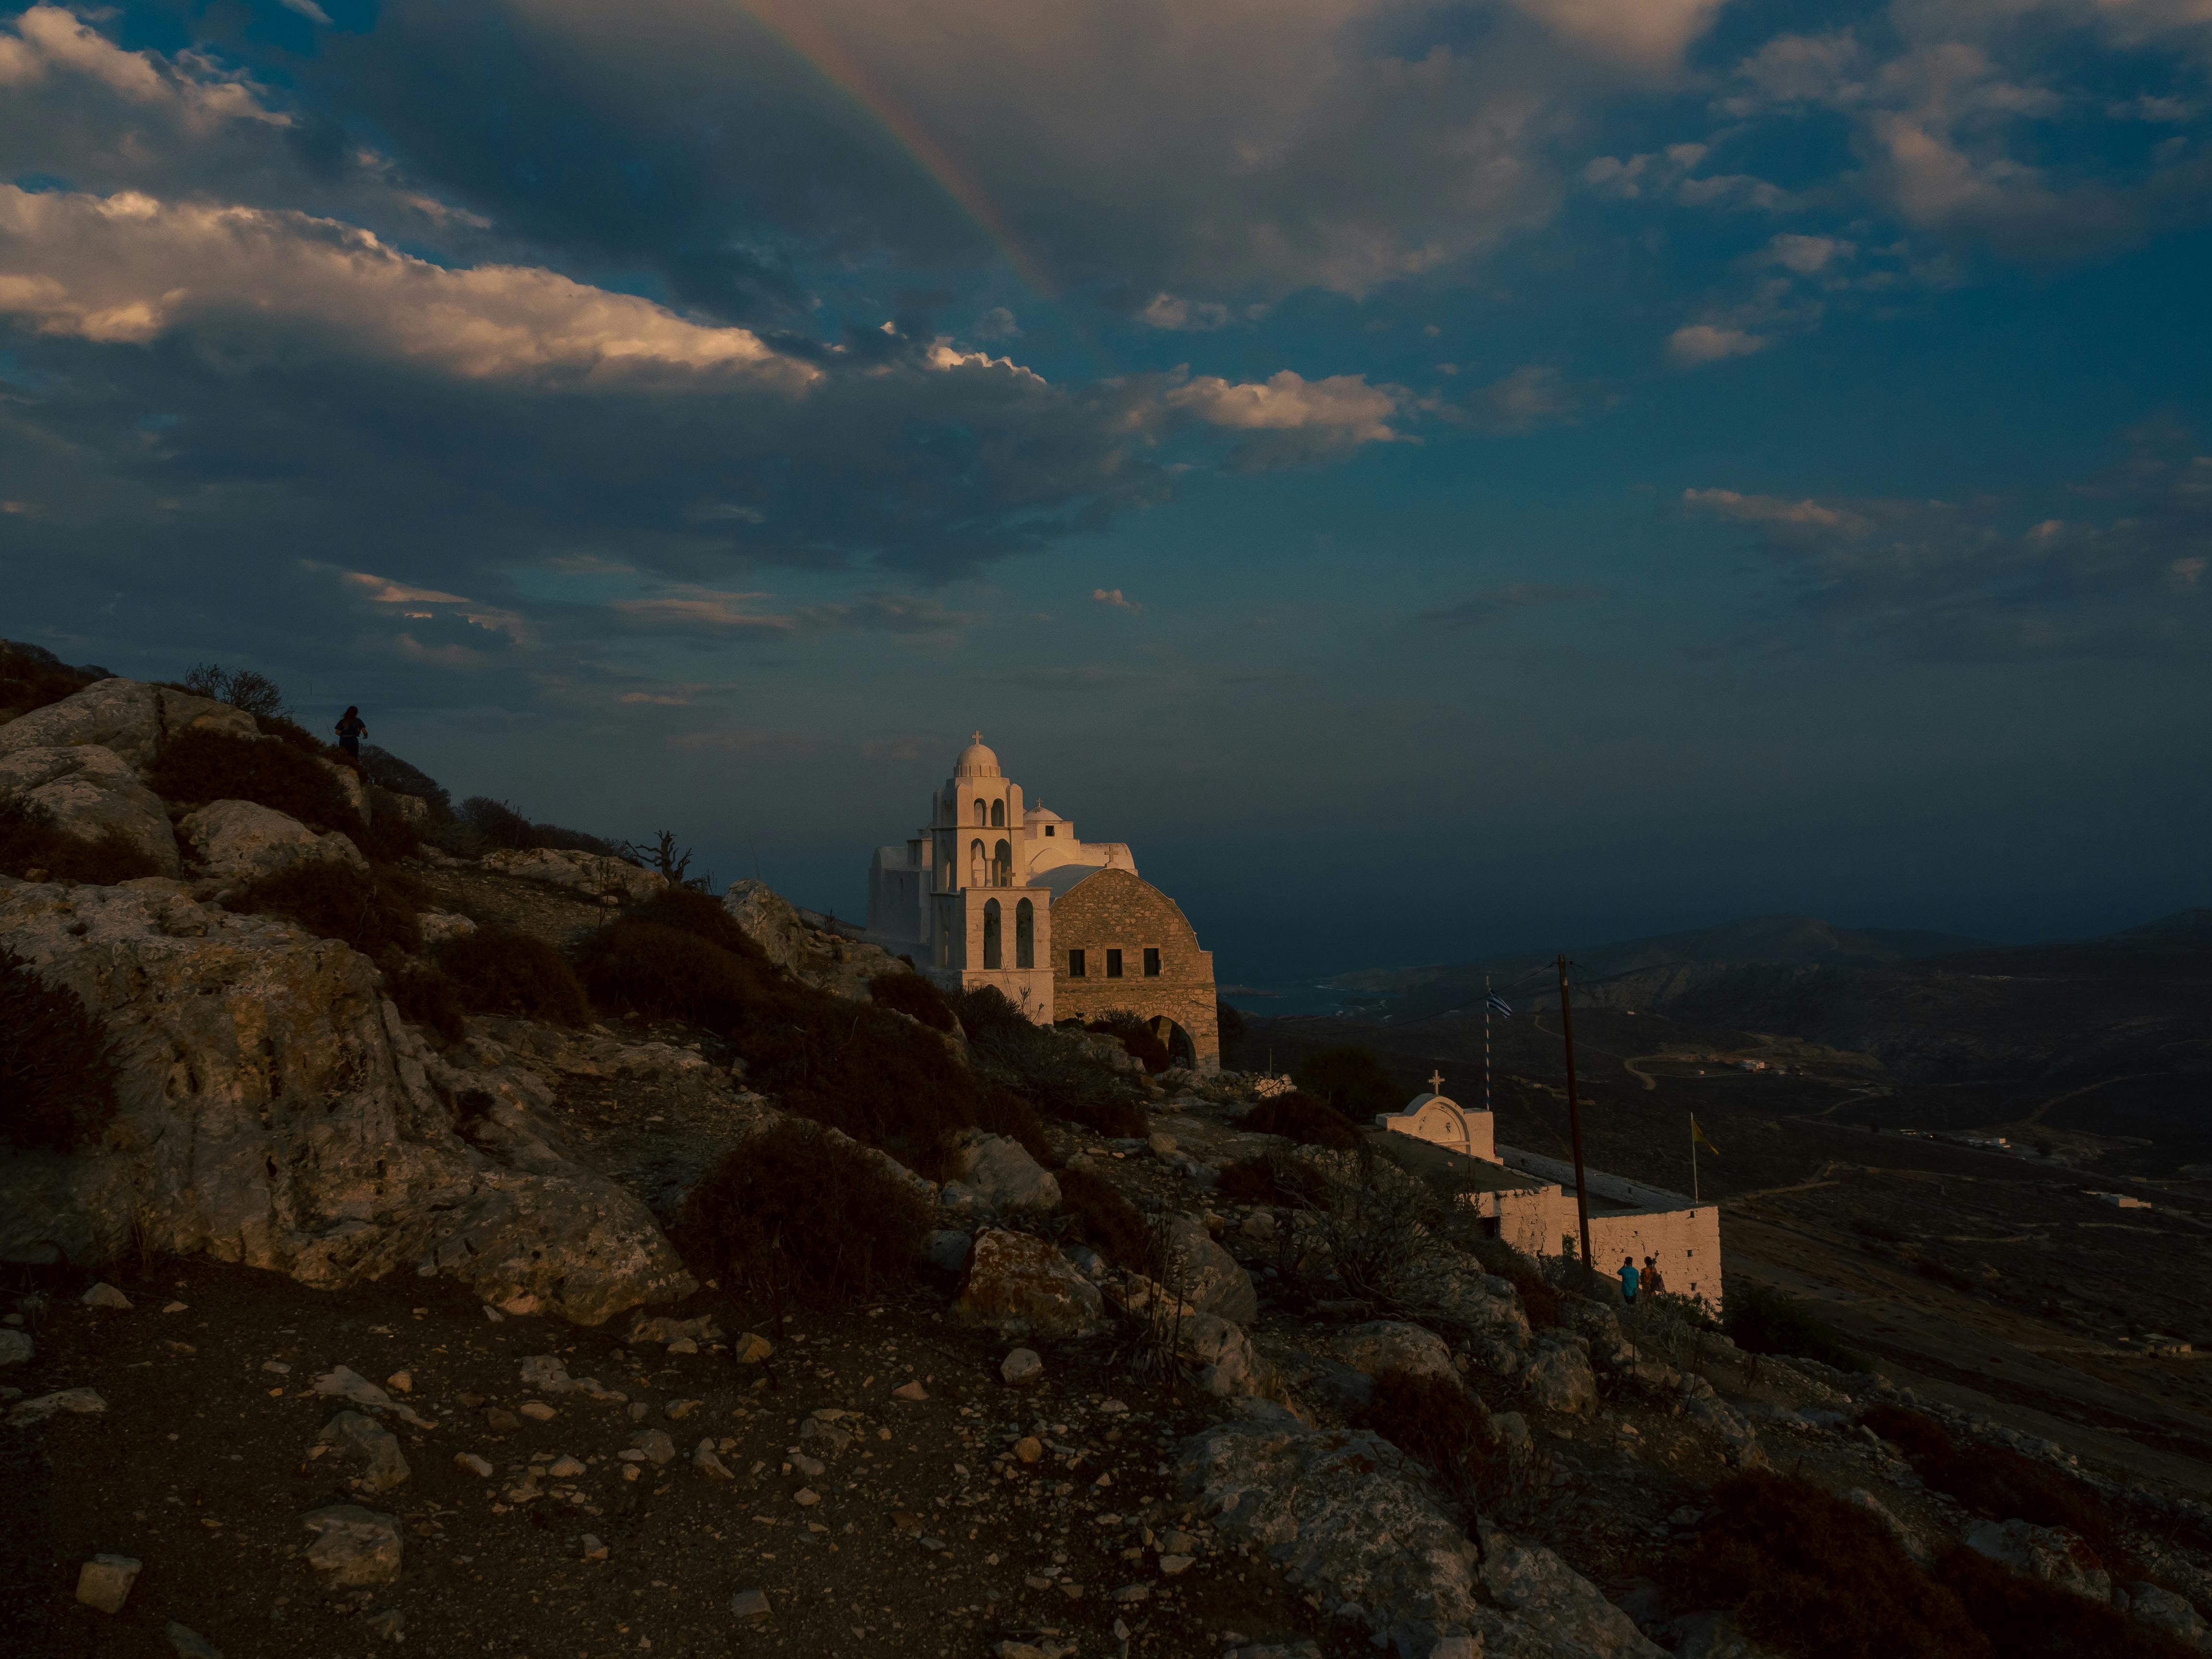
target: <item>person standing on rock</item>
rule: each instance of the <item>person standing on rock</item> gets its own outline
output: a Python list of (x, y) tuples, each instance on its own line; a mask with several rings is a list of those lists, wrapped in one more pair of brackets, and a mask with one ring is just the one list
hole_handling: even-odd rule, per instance
[(1640, 1276), (1632, 1257), (1625, 1257), (1619, 1274), (1625, 1305), (1632, 1311), (1638, 1302)]
[(360, 743), (368, 729), (362, 718), (357, 706), (349, 705), (335, 728), (340, 747), (346, 754), (351, 765), (358, 772), (362, 770), (360, 755)]

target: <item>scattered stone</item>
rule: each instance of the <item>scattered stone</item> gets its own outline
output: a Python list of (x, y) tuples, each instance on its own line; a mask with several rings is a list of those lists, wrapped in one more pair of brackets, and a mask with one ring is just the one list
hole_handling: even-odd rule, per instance
[(1273, 1211), (1261, 1210), (1248, 1215), (1241, 1224), (1240, 1231), (1245, 1237), (1257, 1243), (1267, 1243), (1274, 1240), (1278, 1233), (1278, 1224)]
[(1597, 1400), (1596, 1382), (1588, 1358), (1579, 1345), (1565, 1340), (1542, 1351), (1529, 1364), (1522, 1376), (1522, 1396), (1528, 1407), (1561, 1415), (1575, 1415), (1595, 1410)]
[(1010, 1385), (1020, 1386), (1039, 1380), (1043, 1375), (1044, 1367), (1042, 1359), (1034, 1350), (1022, 1347), (1014, 1349), (1002, 1362), (1000, 1369), (1003, 1380)]
[(93, 1309), (118, 1310), (131, 1310), (134, 1305), (122, 1291), (104, 1281), (94, 1283), (79, 1298), (83, 1306)]
[(495, 1472), (494, 1465), (480, 1455), (471, 1453), (456, 1454), (454, 1461), (456, 1465), (482, 1478), (489, 1478)]
[(752, 1364), (764, 1361), (773, 1354), (773, 1346), (768, 1340), (752, 1333), (741, 1333), (732, 1345), (732, 1357), (738, 1364)]
[(557, 1414), (556, 1408), (542, 1401), (532, 1401), (524, 1403), (518, 1408), (520, 1415), (542, 1423), (552, 1420)]
[(677, 1455), (677, 1449), (672, 1437), (663, 1431), (655, 1429), (644, 1431), (633, 1436), (631, 1446), (656, 1465), (665, 1465)]
[(332, 1418), (318, 1436), (319, 1444), (337, 1448), (361, 1467), (352, 1483), (358, 1489), (375, 1494), (401, 1486), (410, 1478), (410, 1471), (397, 1437), (370, 1417), (348, 1410)]
[(1121, 1587), (1113, 1593), (1111, 1600), (1118, 1603), (1134, 1603), (1148, 1601), (1152, 1595), (1152, 1585), (1142, 1583), (1133, 1583)]
[(749, 1620), (769, 1617), (772, 1610), (765, 1593), (757, 1588), (738, 1590), (732, 1595), (729, 1610), (734, 1618)]
[(2111, 1578), (2083, 1538), (2063, 1528), (2036, 1526), (2024, 1520), (1986, 1521), (1966, 1534), (1966, 1547), (2021, 1575), (2099, 1603), (2111, 1600)]
[(582, 1559), (587, 1561), (604, 1561), (609, 1558), (609, 1547), (595, 1534), (587, 1532), (581, 1536), (580, 1542)]
[(696, 1399), (682, 1399), (668, 1401), (665, 1407), (665, 1413), (672, 1420), (681, 1421), (689, 1417), (704, 1404), (703, 1401)]
[(384, 1389), (370, 1382), (347, 1366), (340, 1365), (314, 1381), (312, 1388), (314, 1393), (343, 1398), (374, 1410), (390, 1412), (412, 1425), (426, 1428), (435, 1426), (407, 1405), (392, 1400)]
[(1043, 1453), (1042, 1443), (1034, 1436), (1024, 1436), (1016, 1444), (1015, 1454), (1024, 1464), (1034, 1464), (1040, 1461)]
[(666, 1352), (672, 1355), (688, 1355), (699, 1353), (700, 1350), (697, 1341), (690, 1337), (679, 1337), (666, 1344)]
[(648, 1403), (642, 1401), (635, 1401), (629, 1404), (626, 1408), (627, 1414), (630, 1421), (638, 1422), (644, 1420), (651, 1413), (651, 1407)]
[(793, 1452), (789, 1456), (790, 1466), (803, 1476), (811, 1479), (817, 1478), (826, 1474), (826, 1465), (820, 1460), (799, 1452)]
[(582, 1475), (587, 1472), (586, 1465), (580, 1460), (570, 1455), (563, 1454), (549, 1467), (547, 1473), (550, 1477), (557, 1480), (571, 1480)]
[(35, 1348), (33, 1338), (25, 1331), (11, 1328), (0, 1328), (0, 1368), (27, 1362), (33, 1357)]
[(1164, 1554), (1159, 1557), (1158, 1564), (1159, 1570), (1164, 1577), (1176, 1577), (1187, 1571), (1194, 1562), (1194, 1558), (1188, 1554)]
[(118, 1554), (97, 1553), (82, 1565), (76, 1591), (77, 1601), (111, 1615), (120, 1613), (143, 1567), (138, 1559)]
[(695, 1451), (692, 1460), (695, 1466), (710, 1478), (726, 1480), (735, 1480), (732, 1472), (722, 1462), (711, 1439), (702, 1439)]
[(402, 1610), (395, 1607), (386, 1607), (366, 1616), (363, 1625), (374, 1638), (396, 1644), (404, 1641), (404, 1618)]
[(401, 1393), (410, 1393), (413, 1386), (411, 1373), (404, 1370), (393, 1372), (386, 1381), (386, 1386), (388, 1389)]
[(956, 1229), (943, 1229), (931, 1231), (925, 1239), (924, 1253), (933, 1265), (944, 1273), (957, 1273), (965, 1267), (971, 1250), (972, 1238), (969, 1233)]
[(189, 1304), (180, 1300), (172, 1300), (161, 1310), (165, 1314), (173, 1314), (189, 1310)]
[(1061, 1196), (1059, 1183), (1019, 1143), (1009, 1138), (973, 1131), (955, 1160), (954, 1178), (979, 1194), (988, 1206), (1000, 1212), (1050, 1211), (1059, 1205)]
[(1418, 1376), (1452, 1380), (1457, 1374), (1449, 1348), (1439, 1336), (1420, 1326), (1399, 1322), (1374, 1322), (1351, 1328), (1339, 1338), (1339, 1350), (1346, 1364), (1371, 1376), (1390, 1370), (1401, 1370)]
[(223, 1659), (222, 1653), (204, 1638), (185, 1626), (173, 1620), (165, 1625), (164, 1634), (177, 1659)]
[(1257, 1295), (1248, 1272), (1219, 1244), (1202, 1222), (1180, 1215), (1167, 1224), (1167, 1249), (1175, 1270), (1173, 1277), (1185, 1299), (1200, 1310), (1241, 1326), (1249, 1326), (1258, 1317)]
[(520, 1429), (520, 1421), (514, 1414), (501, 1407), (488, 1407), (482, 1413), (488, 1429), (499, 1433), (509, 1433)]
[(806, 1487), (801, 1487), (793, 1494), (794, 1503), (804, 1508), (816, 1506), (820, 1501), (819, 1494)]
[(1102, 1293), (1048, 1240), (992, 1228), (976, 1235), (956, 1312), (967, 1322), (995, 1326), (1003, 1335), (1073, 1340), (1099, 1334), (1109, 1328)]
[(318, 1536), (306, 1553), (308, 1563), (332, 1589), (388, 1583), (398, 1575), (402, 1556), (402, 1541), (395, 1517), (356, 1504), (331, 1505), (307, 1513), (302, 1522)]
[(106, 1409), (106, 1402), (94, 1389), (82, 1387), (65, 1389), (21, 1401), (10, 1410), (7, 1419), (8, 1426), (19, 1427), (38, 1424), (58, 1413), (90, 1414), (104, 1413)]
[(908, 1382), (892, 1390), (892, 1397), (911, 1402), (925, 1401), (930, 1397), (921, 1382), (918, 1379)]

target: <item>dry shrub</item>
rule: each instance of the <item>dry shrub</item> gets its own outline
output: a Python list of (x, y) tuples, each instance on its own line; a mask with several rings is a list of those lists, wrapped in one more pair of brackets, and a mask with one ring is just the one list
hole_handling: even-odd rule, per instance
[(368, 789), (369, 815), (365, 834), (356, 836), (361, 849), (373, 864), (394, 864), (419, 852), (423, 838), (402, 812), (395, 798), (388, 792), (372, 785)]
[(729, 1036), (747, 1061), (749, 1083), (780, 1098), (784, 1107), (885, 1149), (915, 1167), (935, 1163), (956, 1134), (975, 1121), (975, 1081), (937, 1038), (873, 1004), (848, 1001), (787, 981), (778, 981), (771, 996), (747, 1005)]
[(1844, 1371), (1863, 1371), (1868, 1369), (1866, 1358), (1846, 1346), (1839, 1334), (1797, 1302), (1778, 1290), (1744, 1283), (1726, 1292), (1723, 1326), (1725, 1334), (1746, 1352), (1812, 1359)]
[(593, 1000), (610, 1009), (720, 1030), (743, 1020), (747, 1005), (775, 993), (774, 981), (754, 964), (685, 929), (625, 918), (595, 931), (577, 945), (578, 968)]
[(1949, 1454), (1954, 1443), (1948, 1431), (1938, 1419), (1900, 1406), (1884, 1402), (1866, 1412), (1860, 1419), (1863, 1425), (1914, 1460)]
[(1302, 1092), (1293, 1091), (1261, 1100), (1243, 1115), (1236, 1126), (1243, 1131), (1279, 1135), (1301, 1144), (1320, 1146), (1331, 1151), (1349, 1152), (1358, 1149), (1361, 1139), (1355, 1126), (1331, 1106)]
[(991, 1133), (1011, 1138), (1047, 1168), (1059, 1168), (1060, 1160), (1045, 1135), (1042, 1120), (1026, 1100), (1007, 1086), (990, 1078), (980, 1078), (975, 1083), (975, 1120), (977, 1127)]
[(870, 981), (870, 995), (877, 1004), (907, 1015), (935, 1030), (950, 1034), (959, 1028), (951, 1009), (935, 986), (918, 973), (890, 973)]
[(1091, 1034), (1112, 1036), (1152, 1075), (1167, 1070), (1172, 1060), (1167, 1047), (1142, 1017), (1127, 1011), (1109, 1011), (1090, 1022), (1085, 1029)]
[(2098, 1494), (2048, 1466), (2006, 1447), (1972, 1444), (1952, 1447), (1914, 1459), (1914, 1468), (1927, 1486), (1950, 1494), (1966, 1508), (1996, 1520), (2019, 1518), (2040, 1526), (2061, 1527), (2078, 1534), (2101, 1553), (2114, 1550), (2117, 1532), (2112, 1517)]
[(588, 1023), (592, 1011), (581, 984), (561, 953), (547, 942), (519, 931), (485, 927), (472, 933), (448, 941), (439, 951), (438, 964), (457, 988), (461, 1001), (470, 1011), (539, 1019), (574, 1026)]
[(969, 1037), (970, 1055), (978, 1071), (1008, 1085), (1047, 1115), (1079, 1124), (1109, 1138), (1140, 1138), (1148, 1132), (1148, 1120), (1119, 1078), (1082, 1047), (1061, 1033), (1034, 1024), (994, 987), (983, 986), (951, 1000), (952, 1009)]
[(2135, 1624), (2110, 1606), (2096, 1604), (2054, 1586), (2026, 1578), (1967, 1548), (1949, 1550), (1937, 1565), (1936, 1577), (1960, 1603), (2001, 1659), (2077, 1659), (2077, 1656), (2096, 1656), (2098, 1659), (2181, 1659), (2197, 1651), (2167, 1635)]
[(1231, 1163), (1221, 1170), (1213, 1192), (1224, 1201), (1255, 1206), (1317, 1208), (1328, 1200), (1328, 1181), (1322, 1172), (1302, 1160), (1272, 1152)]
[(1062, 1213), (1069, 1218), (1073, 1236), (1088, 1243), (1115, 1266), (1158, 1279), (1164, 1270), (1158, 1234), (1131, 1202), (1095, 1170), (1079, 1165), (1063, 1170), (1059, 1176)]
[(319, 860), (293, 865), (254, 880), (225, 901), (227, 908), (239, 912), (282, 915), (319, 937), (339, 940), (368, 955), (377, 956), (389, 950), (414, 951), (420, 946), (421, 889), (410, 878), (395, 871), (362, 872), (348, 865)]
[(223, 799), (246, 799), (278, 811), (316, 829), (360, 836), (364, 830), (338, 780), (319, 760), (284, 741), (258, 740), (205, 729), (187, 731), (166, 744), (147, 775), (149, 783), (165, 800), (201, 804)]
[(383, 963), (386, 992), (405, 1018), (434, 1031), (442, 1042), (453, 1042), (465, 1035), (465, 1006), (459, 986), (441, 968), (431, 963), (407, 960), (392, 954)]
[(1121, 1094), (1103, 1091), (1083, 1090), (1062, 1096), (1048, 1097), (1045, 1105), (1056, 1115), (1108, 1139), (1141, 1139), (1149, 1133), (1150, 1122), (1142, 1107)]
[(1534, 1260), (1516, 1249), (1501, 1239), (1492, 1237), (1472, 1240), (1470, 1249), (1486, 1272), (1511, 1282), (1533, 1329), (1553, 1328), (1560, 1322), (1563, 1297)]
[(43, 879), (106, 885), (161, 872), (159, 864), (118, 830), (110, 827), (94, 840), (80, 839), (57, 828), (46, 815), (19, 802), (0, 806), (0, 873), (27, 879), (33, 870), (43, 872)]
[(1490, 1468), (1494, 1440), (1486, 1408), (1455, 1380), (1391, 1369), (1375, 1375), (1373, 1395), (1358, 1416), (1358, 1425), (1374, 1431), (1434, 1472), (1446, 1492), (1472, 1505)]
[(625, 919), (684, 930), (767, 969), (765, 953), (720, 901), (707, 894), (673, 886), (659, 892), (625, 912)]
[(1797, 1659), (1996, 1659), (1996, 1652), (1969, 1617), (1959, 1597), (1916, 1567), (1885, 1527), (1871, 1516), (1800, 1479), (1753, 1471), (1729, 1477), (1710, 1490), (1712, 1508), (1699, 1533), (1667, 1563), (1662, 1577), (1684, 1610), (1719, 1608), (1730, 1613), (1747, 1638)]
[(67, 1152), (106, 1125), (117, 1110), (117, 1073), (110, 1040), (101, 1023), (72, 989), (46, 983), (27, 962), (0, 946), (0, 1136), (19, 1150), (36, 1148)]
[(43, 647), (0, 640), (0, 722), (61, 701), (107, 675), (65, 665)]
[(343, 750), (319, 738), (286, 714), (254, 712), (257, 726), (264, 736), (276, 738), (299, 752), (312, 757), (327, 758), (347, 764), (349, 758)]
[(833, 1140), (817, 1125), (786, 1120), (729, 1152), (690, 1193), (674, 1231), (677, 1240), (698, 1272), (720, 1279), (726, 1289), (766, 1302), (779, 1316), (790, 1305), (834, 1306), (908, 1284), (915, 1277), (930, 1215), (917, 1194), (863, 1151)]

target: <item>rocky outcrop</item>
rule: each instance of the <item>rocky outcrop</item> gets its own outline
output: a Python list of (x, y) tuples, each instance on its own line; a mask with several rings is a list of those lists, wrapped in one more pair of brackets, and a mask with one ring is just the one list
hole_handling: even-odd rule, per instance
[(1004, 1212), (1024, 1211), (1044, 1212), (1057, 1207), (1061, 1197), (1059, 1183), (1018, 1142), (1008, 1138), (971, 1131), (955, 1159), (954, 1178), (979, 1194), (994, 1210)]
[(1265, 1550), (1287, 1579), (1318, 1597), (1325, 1611), (1365, 1626), (1376, 1644), (1407, 1659), (1470, 1651), (1498, 1659), (1657, 1659), (1662, 1655), (1624, 1613), (1550, 1552), (1482, 1523), (1474, 1540), (1443, 1511), (1421, 1471), (1391, 1443), (1370, 1431), (1313, 1431), (1279, 1407), (1250, 1401), (1236, 1419), (1192, 1435), (1176, 1449), (1180, 1481), (1227, 1540)]
[(1449, 1350), (1439, 1337), (1419, 1326), (1397, 1322), (1375, 1322), (1351, 1328), (1338, 1338), (1337, 1349), (1346, 1364), (1371, 1376), (1391, 1371), (1401, 1371), (1417, 1376), (1455, 1380), (1457, 1375)]
[(228, 886), (240, 886), (295, 866), (324, 863), (340, 864), (366, 875), (368, 865), (350, 838), (339, 832), (320, 835), (289, 816), (254, 802), (230, 799), (212, 802), (180, 819), (177, 829), (191, 851), (196, 873)]
[(250, 714), (207, 698), (119, 678), (100, 681), (61, 701), (34, 710), (0, 727), (0, 755), (32, 748), (96, 745), (111, 750), (130, 767), (142, 771), (154, 762), (161, 745), (188, 730), (213, 729), (246, 738), (259, 738), (258, 727)]
[[(40, 815), (62, 833), (89, 842), (112, 830), (153, 860), (161, 873), (173, 877), (180, 872), (179, 854), (162, 802), (118, 753), (99, 744), (7, 747), (0, 742), (0, 805), (21, 805)], [(21, 727), (42, 710), (0, 729), (0, 741)]]
[(2026, 1577), (2095, 1602), (2111, 1600), (2112, 1579), (2084, 1539), (2063, 1528), (2037, 1526), (2022, 1519), (1984, 1522), (1968, 1531), (1964, 1540), (1967, 1547)]
[(813, 927), (797, 908), (759, 880), (744, 879), (732, 883), (723, 897), (723, 906), (771, 962), (814, 988), (854, 1000), (870, 1000), (869, 984), (879, 976), (912, 972), (908, 964), (878, 945), (847, 939), (826, 927)]
[(182, 884), (149, 878), (112, 887), (34, 885), (0, 878), (0, 935), (49, 981), (72, 988), (107, 1025), (121, 1061), (121, 1109), (98, 1143), (71, 1157), (28, 1153), (0, 1158), (0, 1258), (25, 1261), (105, 1260), (137, 1236), (146, 1247), (269, 1268), (323, 1288), (408, 1269), (461, 1279), (485, 1301), (517, 1311), (550, 1310), (588, 1324), (641, 1303), (678, 1297), (696, 1288), (642, 1204), (611, 1182), (562, 1158), (537, 1133), (501, 1078), (445, 1067), (381, 996), (376, 969), (357, 952), (265, 918), (236, 915), (195, 902)]
[(484, 854), (479, 862), (487, 870), (562, 888), (610, 904), (637, 903), (667, 887), (665, 877), (619, 859), (568, 849), (535, 848), (525, 850), (500, 849)]
[(975, 1236), (956, 1311), (965, 1321), (994, 1326), (1007, 1337), (1080, 1338), (1103, 1332), (1108, 1324), (1102, 1292), (1048, 1241), (1024, 1234), (988, 1229)]
[(1249, 1325), (1258, 1316), (1257, 1295), (1249, 1274), (1226, 1249), (1215, 1242), (1204, 1224), (1191, 1218), (1178, 1216), (1167, 1224), (1168, 1279), (1182, 1297), (1201, 1312), (1215, 1315), (1240, 1326)]
[(1524, 1403), (1534, 1408), (1561, 1415), (1583, 1414), (1595, 1410), (1597, 1401), (1596, 1382), (1583, 1342), (1565, 1333), (1553, 1332), (1521, 1374)]

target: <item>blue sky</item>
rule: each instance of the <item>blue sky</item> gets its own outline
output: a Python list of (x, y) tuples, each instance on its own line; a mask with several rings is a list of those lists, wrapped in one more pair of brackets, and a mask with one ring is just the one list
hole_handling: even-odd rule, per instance
[(151, 678), (209, 659), (274, 674), (310, 718), (359, 702), (377, 738), (454, 787), (617, 836), (674, 826), (724, 876), (759, 870), (805, 902), (856, 910), (869, 847), (907, 834), (969, 730), (981, 726), (1018, 779), (1094, 836), (1126, 840), (1243, 980), (1621, 936), (1774, 909), (2014, 939), (2102, 930), (2205, 901), (2212, 475), (2212, 3), (2199, 0), (1896, 0), (1865, 6), (1565, 0), (1411, 5), (1379, 0), (999, 0), (341, 5), (35, 7), (0, 21), (0, 632)]

